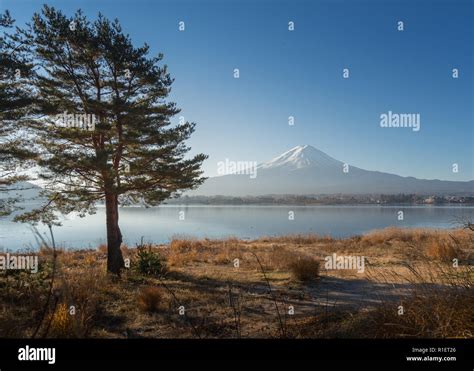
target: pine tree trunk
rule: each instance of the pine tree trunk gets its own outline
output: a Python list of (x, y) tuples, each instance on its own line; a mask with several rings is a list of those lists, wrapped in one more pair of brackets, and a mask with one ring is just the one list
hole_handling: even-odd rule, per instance
[(118, 223), (119, 219), (118, 208), (118, 199), (116, 195), (107, 193), (105, 198), (106, 208), (107, 241), (107, 268), (108, 272), (119, 275), (121, 270), (124, 266), (124, 262), (121, 250), (122, 236)]

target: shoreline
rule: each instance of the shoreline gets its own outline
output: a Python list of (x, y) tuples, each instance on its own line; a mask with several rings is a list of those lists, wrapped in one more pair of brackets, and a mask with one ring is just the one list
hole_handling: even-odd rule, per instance
[[(272, 239), (285, 238), (295, 236), (305, 236), (317, 238), (328, 238), (340, 241), (349, 240), (377, 233), (383, 233), (386, 231), (395, 230), (411, 232), (416, 232), (422, 230), (434, 233), (446, 233), (452, 231), (462, 230), (462, 221), (453, 221), (450, 226), (401, 226), (391, 225), (381, 228), (375, 228), (366, 230), (359, 233), (355, 233), (348, 235), (338, 235), (329, 233), (305, 232), (278, 233), (268, 234), (264, 233), (258, 236), (239, 236), (236, 234), (231, 234), (215, 236), (208, 235), (201, 236), (183, 232), (171, 234), (160, 240), (146, 237), (146, 234), (136, 238), (128, 237), (124, 234), (124, 241), (123, 245), (129, 247), (139, 244), (142, 237), (146, 243), (157, 245), (166, 245), (171, 243), (173, 239), (205, 240), (210, 241), (217, 241), (231, 239), (236, 239), (250, 243), (265, 239)], [(69, 242), (62, 238), (62, 233), (67, 233), (69, 227), (63, 225), (54, 229), (56, 244), (58, 248), (70, 251), (85, 251), (94, 250), (96, 246), (103, 245), (106, 241), (105, 235), (89, 243), (79, 242), (88, 246), (74, 247), (74, 242)], [(7, 237), (0, 236), (0, 253), (9, 252), (35, 251), (38, 247), (37, 245), (29, 246), (24, 246), (31, 243), (24, 242), (22, 247), (10, 248), (2, 245), (2, 239)], [(45, 226), (37, 228), (39, 232), (49, 232)], [(32, 242), (34, 242), (34, 235), (31, 230)], [(72, 220), (63, 220), (62, 223)]]

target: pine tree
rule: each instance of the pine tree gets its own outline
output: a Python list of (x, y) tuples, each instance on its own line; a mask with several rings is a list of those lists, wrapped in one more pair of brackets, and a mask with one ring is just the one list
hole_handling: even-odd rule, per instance
[(29, 46), (30, 59), (34, 61), (38, 70), (33, 79), (32, 84), (38, 97), (36, 116), (20, 119), (21, 128), (33, 134), (35, 150), (38, 154), (37, 164), (44, 170), (41, 175), (47, 191), (48, 202), (41, 208), (23, 215), (20, 220), (51, 222), (55, 217), (54, 211), (69, 212), (78, 211), (83, 215), (94, 212), (96, 203), (102, 200), (105, 204), (108, 253), (107, 270), (118, 275), (124, 264), (121, 250), (122, 236), (119, 224), (119, 203), (140, 202), (146, 205), (156, 205), (184, 190), (194, 188), (203, 182), (201, 164), (208, 157), (203, 154), (185, 158), (190, 149), (185, 142), (195, 130), (195, 124), (187, 122), (173, 125), (170, 119), (180, 111), (175, 104), (166, 100), (173, 82), (165, 65), (161, 66), (162, 55), (150, 58), (148, 45), (135, 47), (129, 36), (124, 34), (118, 21), (110, 21), (100, 14), (94, 22), (89, 21), (79, 9), (71, 19), (52, 7), (44, 6), (41, 12), (34, 15), (29, 27), (19, 33), (17, 41)]
[[(33, 94), (28, 88), (28, 79), (33, 73), (31, 64), (24, 58), (24, 46), (15, 42), (5, 31), (0, 37), (0, 194), (25, 189), (18, 185), (18, 182), (28, 180), (27, 175), (20, 175), (15, 171), (19, 164), (25, 169), (34, 152), (29, 151), (25, 141), (17, 135), (16, 119), (27, 114), (34, 101)], [(20, 199), (1, 197), (0, 202), (0, 215), (8, 215), (13, 209), (14, 203)], [(5, 14), (0, 14), (0, 29), (7, 30), (13, 27), (14, 21), (11, 17), (9, 12), (5, 10)]]

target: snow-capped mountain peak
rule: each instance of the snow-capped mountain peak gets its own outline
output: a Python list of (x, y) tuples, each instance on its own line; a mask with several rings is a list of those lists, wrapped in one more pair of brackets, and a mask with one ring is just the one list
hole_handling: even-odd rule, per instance
[(191, 195), (215, 196), (220, 195), (237, 197), (244, 196), (279, 195), (313, 195), (344, 194), (348, 195), (357, 194), (391, 194), (410, 193), (435, 195), (440, 194), (474, 195), (474, 182), (427, 180), (405, 177), (378, 171), (371, 171), (352, 166), (346, 172), (342, 162), (337, 160), (310, 145), (300, 145), (289, 150), (269, 161), (259, 165), (253, 176), (246, 174), (231, 174), (210, 178), (196, 190), (192, 191)]
[(322, 167), (326, 168), (329, 167), (340, 166), (340, 162), (334, 159), (323, 152), (310, 145), (299, 145), (287, 151), (273, 159), (258, 166), (263, 169), (276, 168), (284, 167), (285, 168), (299, 169), (309, 167)]

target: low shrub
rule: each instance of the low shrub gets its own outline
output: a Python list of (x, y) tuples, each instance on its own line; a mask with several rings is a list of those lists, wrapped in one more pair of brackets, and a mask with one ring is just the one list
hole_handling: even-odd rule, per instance
[(163, 301), (163, 292), (162, 288), (149, 286), (142, 289), (141, 290), (137, 298), (137, 304), (140, 311), (148, 313), (157, 312), (160, 306)]
[(153, 250), (151, 245), (143, 244), (143, 243), (137, 246), (137, 259), (135, 267), (137, 271), (141, 274), (151, 276), (161, 276), (167, 273), (166, 259), (158, 252)]
[(289, 262), (288, 266), (290, 270), (293, 277), (297, 280), (304, 282), (314, 280), (319, 276), (320, 266), (320, 262), (314, 258), (305, 256), (301, 256)]

